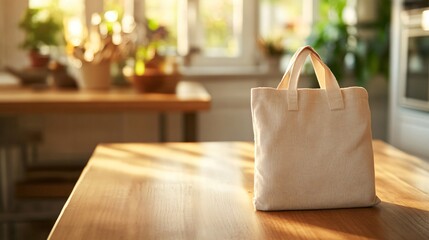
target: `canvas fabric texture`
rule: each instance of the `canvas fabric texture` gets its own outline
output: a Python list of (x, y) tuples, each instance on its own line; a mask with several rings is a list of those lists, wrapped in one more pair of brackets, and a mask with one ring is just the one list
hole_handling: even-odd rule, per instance
[[(277, 88), (260, 87), (251, 89), (251, 102), (255, 147), (254, 192), (254, 205), (257, 210), (269, 211), (280, 210), (324, 209), (341, 208), (366, 207), (375, 205), (379, 202), (375, 190), (375, 183), (370, 114), (368, 95), (365, 89), (361, 87), (340, 88), (333, 74), (323, 62), (318, 54), (310, 46), (305, 46), (297, 51)], [(298, 89), (299, 74), (307, 56), (310, 56), (321, 89)]]

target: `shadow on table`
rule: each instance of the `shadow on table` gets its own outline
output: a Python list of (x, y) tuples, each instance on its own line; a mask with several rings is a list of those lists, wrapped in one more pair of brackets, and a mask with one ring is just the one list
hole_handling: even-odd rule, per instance
[[(289, 237), (301, 237), (304, 236), (309, 239), (331, 238), (341, 236), (346, 238), (361, 237), (375, 239), (429, 239), (429, 211), (403, 206), (397, 204), (386, 202), (382, 202), (375, 207), (365, 208), (344, 209), (322, 210), (288, 211), (274, 212), (256, 212), (259, 216), (272, 219), (263, 224), (267, 231), (279, 236), (293, 235)], [(311, 231), (316, 229), (318, 233), (325, 233), (325, 235), (316, 234)]]

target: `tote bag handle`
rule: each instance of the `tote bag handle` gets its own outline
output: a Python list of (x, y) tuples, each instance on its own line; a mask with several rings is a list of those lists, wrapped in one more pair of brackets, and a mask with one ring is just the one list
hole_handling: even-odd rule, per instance
[(330, 70), (324, 63), (314, 49), (309, 46), (305, 46), (296, 52), (292, 59), (290, 64), (283, 78), (278, 87), (278, 89), (284, 88), (289, 90), (287, 92), (288, 106), (288, 110), (296, 111), (300, 109), (298, 109), (298, 93), (297, 89), (299, 77), (302, 67), (309, 54), (311, 59), (316, 75), (318, 81), (321, 88), (325, 91), (329, 104), (331, 110), (338, 110), (344, 108), (344, 103), (340, 88), (337, 81), (335, 77)]
[[(304, 46), (297, 50), (294, 54), (290, 60), (287, 68), (280, 82), (277, 87), (277, 89), (286, 89), (288, 88), (291, 75), (291, 70), (295, 62), (298, 55), (303, 51), (307, 49), (311, 51), (312, 51), (313, 55), (310, 56), (313, 58), (316, 57), (320, 59), (322, 58), (319, 55), (314, 49), (309, 46)], [(321, 88), (325, 88), (324, 83), (324, 75), (319, 72), (315, 71), (318, 80), (322, 78), (323, 82), (319, 84)], [(314, 66), (314, 62), (312, 58), (312, 61), (312, 62)], [(316, 70), (320, 68), (314, 68)]]

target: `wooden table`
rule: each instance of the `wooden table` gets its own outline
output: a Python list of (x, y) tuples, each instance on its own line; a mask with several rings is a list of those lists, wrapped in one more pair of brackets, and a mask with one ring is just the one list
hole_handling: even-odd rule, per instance
[[(0, 141), (0, 176), (0, 220), (5, 219), (16, 219), (10, 214), (5, 217), (3, 215), (10, 212), (12, 207), (13, 180), (14, 180), (13, 174), (8, 156), (11, 138), (16, 136), (17, 129), (8, 134), (4, 134), (4, 130), (11, 132), (10, 126), (6, 125), (2, 123), (2, 117), (11, 116), (40, 113), (56, 114), (67, 113), (92, 113), (144, 111), (159, 112), (159, 139), (162, 143), (167, 140), (165, 112), (180, 112), (183, 116), (183, 141), (192, 142), (197, 141), (197, 112), (210, 110), (211, 98), (202, 85), (195, 82), (188, 82), (184, 81), (179, 83), (176, 90), (176, 94), (155, 94), (139, 93), (130, 88), (126, 89), (112, 89), (107, 91), (59, 90), (48, 88), (25, 88), (17, 86), (0, 87)], [(14, 116), (10, 122), (14, 123)]]
[(302, 211), (264, 212), (255, 211), (252, 204), (253, 190), (253, 144), (241, 142), (141, 144), (107, 144), (99, 145), (88, 163), (50, 234), (50, 239), (305, 239), (429, 239), (429, 164), (412, 156), (406, 154), (380, 141), (374, 141), (377, 194), (383, 202), (372, 208)]
[[(34, 114), (35, 113), (83, 113), (87, 112), (94, 113), (113, 112), (150, 111), (163, 113), (167, 112), (183, 112), (183, 129), (184, 141), (197, 141), (197, 125), (196, 112), (210, 110), (211, 100), (210, 96), (201, 84), (194, 82), (180, 82), (177, 88), (177, 94), (142, 94), (138, 93), (133, 89), (114, 89), (107, 91), (88, 91), (41, 89), (35, 89), (16, 87), (0, 88), (0, 115)], [(162, 113), (160, 116), (160, 141), (166, 141), (165, 124), (165, 119)]]

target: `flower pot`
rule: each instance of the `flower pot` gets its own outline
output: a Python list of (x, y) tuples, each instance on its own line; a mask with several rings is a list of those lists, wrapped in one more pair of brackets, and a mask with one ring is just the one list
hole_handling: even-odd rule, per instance
[(273, 57), (268, 57), (267, 59), (268, 71), (271, 72), (275, 73), (280, 72), (280, 70), (281, 58), (276, 56), (271, 56)]
[(81, 69), (82, 77), (78, 81), (78, 85), (80, 89), (97, 90), (105, 90), (109, 88), (111, 84), (110, 65), (110, 61), (105, 61), (95, 64), (91, 62), (87, 62), (83, 61)]
[(44, 55), (40, 54), (37, 50), (33, 50), (29, 52), (29, 56), (31, 64), (31, 67), (36, 68), (43, 68), (47, 67), (50, 60), (50, 59), (49, 55)]

